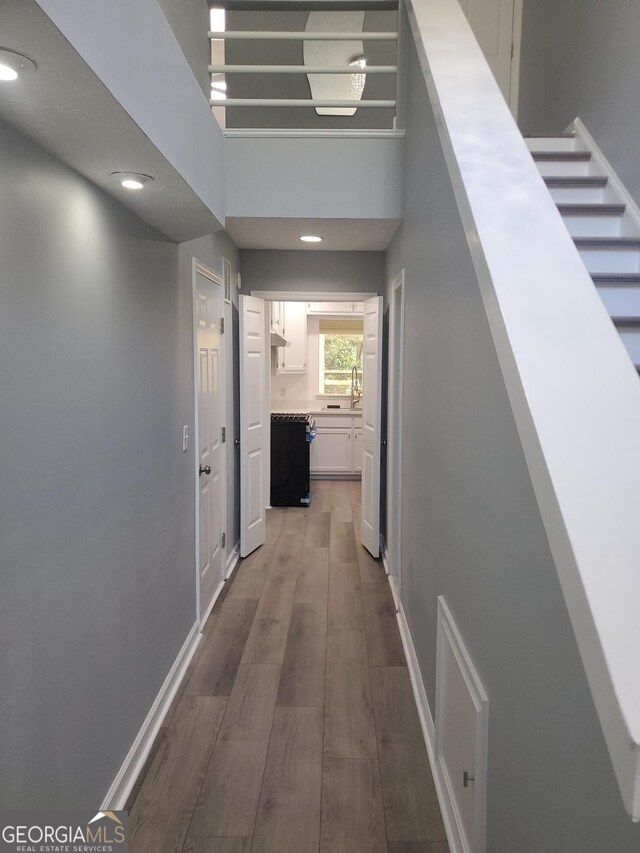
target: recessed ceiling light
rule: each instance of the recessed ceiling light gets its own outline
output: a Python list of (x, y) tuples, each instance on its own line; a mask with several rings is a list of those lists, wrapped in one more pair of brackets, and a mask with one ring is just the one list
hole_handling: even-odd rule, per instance
[(146, 184), (153, 181), (152, 177), (146, 174), (129, 172), (115, 172), (111, 175), (118, 180), (123, 188), (130, 190), (141, 190), (144, 186)]
[(17, 80), (20, 74), (28, 72), (35, 71), (37, 65), (31, 59), (19, 53), (5, 49), (0, 49), (0, 81), (7, 82)]
[(323, 238), (319, 236), (313, 235), (300, 235), (300, 240), (304, 242), (315, 243), (322, 242)]

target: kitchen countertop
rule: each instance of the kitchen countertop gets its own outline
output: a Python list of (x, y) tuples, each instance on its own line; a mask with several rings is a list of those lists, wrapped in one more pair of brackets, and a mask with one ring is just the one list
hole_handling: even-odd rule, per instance
[(324, 416), (328, 415), (333, 416), (359, 416), (363, 413), (361, 407), (354, 409), (347, 408), (325, 410), (321, 402), (317, 400), (313, 401), (293, 401), (271, 402), (271, 413), (284, 414), (298, 413), (311, 414), (315, 416)]

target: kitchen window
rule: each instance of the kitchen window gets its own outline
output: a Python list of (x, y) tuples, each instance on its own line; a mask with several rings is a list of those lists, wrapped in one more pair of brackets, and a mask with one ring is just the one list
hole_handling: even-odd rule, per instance
[(351, 392), (353, 367), (357, 370), (359, 387), (362, 388), (362, 358), (363, 336), (361, 319), (321, 320), (319, 330), (319, 394), (324, 395), (349, 396)]

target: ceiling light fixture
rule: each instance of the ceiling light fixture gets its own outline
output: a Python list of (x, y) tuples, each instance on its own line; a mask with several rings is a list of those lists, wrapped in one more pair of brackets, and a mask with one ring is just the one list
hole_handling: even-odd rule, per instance
[(35, 71), (37, 66), (35, 62), (22, 54), (2, 48), (0, 48), (0, 81), (5, 82), (16, 81), (21, 74)]
[(115, 172), (111, 175), (118, 180), (123, 188), (130, 190), (141, 190), (145, 184), (152, 182), (154, 179), (150, 176), (145, 174), (132, 172)]
[(315, 235), (300, 235), (300, 240), (304, 242), (315, 243), (322, 242), (323, 238), (319, 236)]

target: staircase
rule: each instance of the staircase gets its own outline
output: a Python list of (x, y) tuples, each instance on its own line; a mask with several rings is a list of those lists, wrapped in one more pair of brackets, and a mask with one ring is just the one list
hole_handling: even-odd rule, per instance
[(578, 249), (608, 312), (636, 368), (640, 373), (640, 217), (638, 210), (602, 154), (591, 141), (578, 134), (572, 133), (553, 137), (527, 137), (526, 143)]

